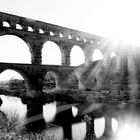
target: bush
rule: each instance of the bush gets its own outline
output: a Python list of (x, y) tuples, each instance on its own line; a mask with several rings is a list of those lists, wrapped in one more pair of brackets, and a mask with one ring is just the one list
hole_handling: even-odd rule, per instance
[(40, 132), (31, 132), (33, 131), (27, 132), (26, 126), (25, 128), (24, 123), (25, 122), (22, 122), (17, 112), (15, 111), (16, 112), (5, 113), (5, 115), (7, 119), (6, 124), (4, 128), (0, 128), (0, 140), (43, 140), (47, 137), (45, 133), (46, 130), (43, 131), (39, 133)]

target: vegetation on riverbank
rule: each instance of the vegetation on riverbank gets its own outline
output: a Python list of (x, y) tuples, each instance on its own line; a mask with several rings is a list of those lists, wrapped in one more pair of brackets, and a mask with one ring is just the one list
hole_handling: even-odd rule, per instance
[(9, 112), (11, 113), (6, 113), (5, 116), (7, 121), (5, 123), (4, 127), (0, 127), (0, 140), (55, 140), (54, 137), (49, 135), (50, 134), (45, 131), (47, 130), (43, 130), (40, 132), (27, 131), (26, 126), (25, 128), (24, 122), (20, 119), (18, 114), (15, 112)]

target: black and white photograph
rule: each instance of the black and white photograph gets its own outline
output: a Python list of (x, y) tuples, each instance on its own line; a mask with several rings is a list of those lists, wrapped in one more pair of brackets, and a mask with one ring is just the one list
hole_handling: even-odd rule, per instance
[(0, 0), (0, 140), (140, 140), (140, 48), (140, 0)]

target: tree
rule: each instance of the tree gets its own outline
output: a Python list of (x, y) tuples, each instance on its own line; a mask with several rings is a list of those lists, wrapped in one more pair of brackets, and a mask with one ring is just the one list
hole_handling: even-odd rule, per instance
[(9, 82), (9, 89), (11, 90), (20, 91), (18, 92), (25, 90), (26, 90), (26, 88), (25, 81), (23, 80), (15, 79), (11, 79)]

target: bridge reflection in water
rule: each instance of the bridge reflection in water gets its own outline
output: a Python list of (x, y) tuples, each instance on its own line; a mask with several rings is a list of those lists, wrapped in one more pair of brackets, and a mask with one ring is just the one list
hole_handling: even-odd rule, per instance
[[(74, 105), (72, 105), (73, 104), (68, 105), (64, 105), (58, 106), (60, 104), (56, 102), (52, 102), (54, 103), (45, 104), (43, 107), (43, 115), (45, 126), (46, 126), (51, 123), (51, 127), (48, 128), (46, 127), (41, 128), (46, 130), (46, 134), (48, 131), (50, 136), (51, 137), (58, 140), (64, 139), (79, 140), (105, 140), (103, 139), (118, 140), (126, 139), (128, 140), (134, 138), (138, 138), (135, 136), (139, 136), (139, 132), (140, 130), (139, 126), (140, 122), (139, 119), (140, 111), (139, 109), (140, 105), (138, 104), (131, 104), (123, 103), (117, 104), (111, 103), (109, 104), (87, 103), (79, 105), (75, 105), (76, 106), (79, 108), (77, 113), (76, 107), (75, 109), (74, 107), (72, 112), (72, 108)], [(20, 99), (15, 97), (10, 97), (1, 95), (1, 97), (3, 101), (3, 105), (1, 106), (1, 110), (5, 112), (8, 112), (17, 110), (17, 113), (19, 113), (21, 120), (23, 117), (24, 121), (27, 115), (28, 117), (27, 107), (26, 105), (22, 104)], [(38, 118), (38, 116), (36, 116), (35, 122), (39, 119), (39, 125), (42, 116)], [(35, 124), (34, 123), (33, 127), (40, 127)]]

